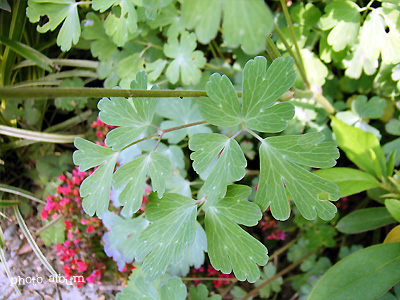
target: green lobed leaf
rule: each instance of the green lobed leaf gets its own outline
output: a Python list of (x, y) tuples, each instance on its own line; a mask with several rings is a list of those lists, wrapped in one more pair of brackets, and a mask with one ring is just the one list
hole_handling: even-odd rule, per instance
[(206, 61), (203, 52), (194, 49), (197, 47), (195, 34), (191, 33), (185, 32), (181, 35), (180, 41), (176, 38), (169, 40), (167, 44), (164, 45), (164, 52), (166, 56), (173, 59), (167, 68), (166, 75), (169, 81), (174, 84), (177, 83), (180, 77), (184, 85), (194, 84), (195, 85), (199, 83), (201, 76), (200, 68), (204, 67)]
[[(375, 60), (381, 55), (383, 62), (394, 64), (400, 62), (400, 58), (398, 50), (400, 47), (400, 32), (398, 28), (398, 18), (400, 17), (400, 13), (398, 10), (382, 7), (374, 9), (367, 16), (360, 33), (360, 45), (368, 59)], [(386, 27), (388, 26), (390, 30), (386, 33)]]
[[(336, 227), (339, 231), (348, 234), (353, 234), (367, 231), (382, 227), (397, 222), (391, 215), (385, 207), (375, 207), (373, 208), (368, 208), (356, 210), (347, 215), (341, 219), (338, 223)], [(368, 220), (368, 222), (365, 221)]]
[(217, 35), (220, 24), (221, 19), (222, 7), (222, 1), (218, 0), (209, 0), (197, 1), (185, 0), (182, 4), (181, 12), (183, 21), (188, 29), (195, 29), (197, 39), (200, 43), (207, 44)]
[[(265, 246), (241, 228), (238, 224), (242, 222), (251, 225), (256, 224), (261, 219), (262, 215), (256, 204), (242, 199), (245, 194), (249, 195), (250, 190), (246, 187), (240, 186), (239, 187), (229, 186), (227, 194), (233, 196), (219, 200), (212, 206), (207, 207), (206, 211), (205, 224), (208, 246), (208, 251), (211, 264), (217, 270), (221, 270), (222, 273), (229, 274), (233, 271), (237, 279), (242, 281), (247, 279), (250, 282), (255, 282), (260, 276), (259, 266), (264, 266), (268, 261), (268, 251)], [(237, 194), (229, 191), (238, 187), (241, 191)]]
[(364, 118), (377, 119), (383, 116), (385, 108), (386, 108), (386, 100), (381, 98), (377, 96), (375, 96), (367, 100), (368, 98), (364, 95), (358, 95), (357, 98), (353, 100), (352, 105), (352, 109), (359, 117)]
[(313, 173), (318, 176), (328, 180), (338, 185), (340, 193), (340, 197), (344, 197), (356, 194), (366, 190), (380, 186), (380, 182), (373, 176), (365, 172), (356, 169), (348, 168), (336, 167), (336, 168), (316, 170)]
[(82, 172), (94, 167), (99, 166), (94, 172), (81, 183), (80, 190), (80, 196), (83, 197), (82, 206), (85, 212), (91, 216), (95, 214), (100, 218), (107, 211), (110, 198), (111, 181), (116, 162), (118, 158), (119, 154), (111, 149), (100, 146), (81, 138), (75, 138), (74, 145), (78, 150), (73, 153), (73, 160), (75, 165), (78, 165)]
[(376, 71), (379, 64), (377, 59), (371, 59), (366, 56), (362, 48), (359, 43), (352, 46), (352, 52), (348, 54), (346, 58), (342, 60), (345, 67), (346, 68), (345, 75), (351, 78), (359, 79), (363, 72), (368, 75), (373, 75)]
[(333, 142), (322, 142), (325, 136), (321, 133), (310, 133), (298, 136), (282, 136), (266, 138), (260, 146), (260, 178), (255, 200), (263, 212), (270, 206), (271, 212), (275, 219), (286, 220), (290, 215), (290, 208), (285, 189), (286, 187), (302, 215), (309, 220), (315, 219), (317, 215), (324, 220), (329, 220), (333, 218), (336, 212), (336, 207), (329, 201), (336, 201), (339, 197), (339, 191), (337, 185), (313, 174), (306, 170), (301, 166), (306, 166), (316, 168), (327, 168), (335, 165), (335, 161), (339, 156), (338, 150)]
[(328, 36), (328, 43), (332, 46), (334, 51), (338, 52), (346, 48), (347, 45), (351, 46), (357, 39), (359, 32), (361, 16), (360, 15), (360, 9), (358, 5), (351, 1), (335, 1), (328, 4), (325, 8), (325, 15), (323, 15), (319, 21), (320, 28), (325, 31), (331, 29), (331, 30)]
[(223, 21), (222, 28), (224, 43), (231, 48), (235, 48), (241, 45), (241, 47), (245, 53), (252, 55), (258, 54), (265, 49), (265, 42), (266, 36), (272, 32), (273, 28), (273, 15), (263, 0), (225, 0), (223, 3)]
[(90, 41), (90, 49), (93, 57), (98, 57), (102, 61), (107, 60), (111, 55), (118, 47), (106, 33), (103, 25), (103, 21), (93, 12), (89, 12), (86, 16), (86, 18), (83, 22), (82, 27), (82, 37)]
[(391, 119), (385, 126), (386, 131), (391, 134), (394, 135), (400, 135), (400, 120), (398, 119)]
[(207, 178), (202, 188), (202, 193), (207, 197), (207, 201), (213, 202), (220, 198), (224, 197), (226, 192), (226, 186), (228, 182), (237, 181), (243, 178), (245, 174), (245, 169), (247, 162), (239, 145), (235, 139), (231, 139), (221, 134), (209, 133), (198, 133), (191, 137), (189, 141), (189, 147), (193, 152), (190, 156), (193, 161), (193, 169), (199, 174), (206, 170), (217, 156), (220, 156), (217, 163)]
[(67, 51), (71, 49), (72, 44), (77, 44), (81, 33), (81, 29), (80, 24), (76, 0), (29, 0), (26, 12), (27, 16), (32, 23), (40, 22), (41, 16), (47, 16), (48, 21), (42, 25), (38, 25), (37, 29), (40, 33), (44, 33), (49, 30), (54, 31), (63, 21), (63, 23), (57, 37), (57, 45), (60, 46), (62, 51)]
[(313, 300), (328, 299), (332, 300), (355, 299), (360, 299), (371, 300), (375, 299), (383, 294), (400, 280), (400, 243), (390, 243), (386, 244), (380, 244), (366, 248), (356, 252), (340, 261), (330, 268), (314, 287), (308, 299)]
[(131, 275), (128, 281), (127, 287), (123, 288), (121, 292), (117, 294), (116, 299), (119, 300), (141, 300), (145, 299), (152, 300), (182, 300), (186, 299), (187, 292), (186, 287), (183, 283), (181, 279), (176, 277), (172, 277), (164, 281), (160, 286), (154, 282), (150, 282), (146, 281), (142, 275)]
[(120, 47), (124, 46), (129, 39), (131, 34), (136, 33), (137, 29), (137, 15), (135, 5), (137, 1), (125, 1), (113, 0), (109, 1), (97, 0), (93, 0), (92, 5), (93, 9), (103, 12), (112, 6), (111, 12), (108, 15), (104, 23), (104, 26), (106, 34), (111, 37), (113, 41), (116, 45)]
[[(111, 97), (111, 99), (103, 98), (98, 102), (99, 114), (100, 120), (106, 124), (119, 127), (110, 131), (107, 135), (105, 140), (106, 146), (112, 146), (113, 150), (120, 150), (135, 141), (138, 136), (151, 124), (155, 111), (157, 103), (157, 99), (147, 98), (131, 98)], [(147, 90), (147, 74), (143, 71), (139, 71), (136, 76), (136, 80), (132, 82), (131, 87), (132, 89)], [(157, 89), (154, 85), (152, 89)]]
[(171, 164), (169, 159), (164, 155), (158, 152), (152, 152), (148, 155), (142, 156), (120, 167), (115, 173), (113, 177), (113, 188), (116, 190), (121, 190), (121, 192), (118, 196), (118, 202), (124, 206), (120, 213), (126, 217), (131, 217), (133, 213), (139, 210), (142, 203), (145, 186), (146, 176), (149, 172), (152, 182), (153, 190), (157, 192), (159, 197), (162, 197), (165, 190), (165, 179), (171, 175)]
[(191, 265), (196, 269), (198, 269), (204, 264), (205, 254), (207, 250), (207, 241), (206, 234), (204, 230), (200, 224), (196, 221), (196, 232), (195, 239), (193, 243), (185, 252), (183, 260), (175, 264), (169, 266), (168, 273), (175, 276), (186, 276), (189, 272)]
[(222, 299), (220, 295), (214, 295), (208, 298), (209, 291), (208, 291), (207, 287), (203, 284), (199, 284), (196, 286), (192, 285), (191, 287), (190, 285), (189, 291), (190, 299), (193, 300), (220, 300)]
[(152, 224), (141, 233), (139, 240), (139, 248), (136, 259), (143, 262), (141, 270), (146, 276), (146, 280), (153, 280), (157, 279), (166, 272), (167, 267), (171, 264), (175, 264), (179, 262), (184, 258), (185, 252), (194, 242), (196, 231), (196, 219), (197, 205), (193, 199), (177, 194), (164, 194), (163, 199), (158, 199), (153, 192), (149, 197), (149, 203), (146, 207), (146, 217)]
[(283, 130), (287, 127), (287, 121), (293, 118), (294, 114), (294, 109), (293, 105), (287, 102), (274, 105), (278, 98), (286, 92), (294, 83), (296, 79), (296, 73), (293, 69), (294, 62), (292, 58), (276, 58), (267, 69), (267, 62), (265, 57), (259, 56), (246, 63), (243, 73), (244, 78), (243, 83), (243, 107), (240, 106), (239, 100), (231, 82), (225, 75), (213, 74), (206, 86), (208, 98), (204, 97), (200, 98), (199, 103), (199, 110), (203, 117), (211, 124), (225, 127), (238, 125), (243, 123), (249, 128), (263, 132), (279, 132)]
[[(374, 164), (374, 159), (376, 160), (384, 174), (386, 174), (386, 160), (382, 149), (380, 146), (379, 141), (374, 134), (362, 130), (348, 125), (335, 117), (331, 117), (332, 120), (331, 125), (335, 135), (335, 137), (339, 147), (344, 151), (347, 157), (361, 169), (373, 175), (378, 176)], [(373, 158), (370, 149), (375, 153), (376, 158)]]
[(125, 267), (126, 263), (132, 263), (138, 250), (138, 239), (141, 232), (148, 226), (149, 222), (144, 218), (125, 219), (113, 213), (107, 211), (103, 216), (103, 224), (110, 230), (103, 235), (104, 246), (104, 250), (108, 257), (112, 257), (118, 266), (118, 270), (121, 271)]

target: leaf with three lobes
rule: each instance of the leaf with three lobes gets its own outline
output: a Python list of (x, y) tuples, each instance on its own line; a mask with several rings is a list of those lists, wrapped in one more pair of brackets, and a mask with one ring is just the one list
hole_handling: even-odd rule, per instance
[(251, 193), (251, 189), (247, 186), (233, 185), (228, 187), (227, 196), (206, 209), (205, 225), (208, 245), (208, 250), (210, 261), (213, 267), (223, 273), (228, 274), (233, 270), (235, 277), (239, 280), (243, 281), (247, 279), (250, 282), (255, 282), (260, 276), (259, 266), (265, 265), (268, 261), (268, 251), (265, 246), (245, 231), (238, 225), (241, 224), (252, 226), (256, 225), (261, 218), (262, 214), (259, 208), (255, 203), (240, 199), (246, 197)]
[(176, 38), (169, 41), (164, 46), (164, 52), (166, 56), (173, 59), (167, 69), (166, 75), (169, 81), (174, 84), (177, 83), (180, 75), (183, 84), (186, 85), (199, 83), (201, 76), (200, 68), (204, 67), (206, 61), (203, 52), (194, 49), (197, 47), (195, 34), (191, 33), (185, 32), (181, 35), (180, 41)]
[[(135, 141), (138, 136), (151, 124), (157, 103), (157, 99), (143, 98), (131, 98), (111, 97), (111, 101), (107, 98), (102, 98), (98, 104), (100, 120), (106, 124), (119, 127), (110, 131), (107, 135), (105, 142), (107, 146), (112, 146), (113, 150), (120, 150)], [(142, 90), (147, 90), (147, 74), (143, 71), (139, 71), (136, 76), (136, 80), (131, 83), (131, 89)], [(152, 90), (157, 88), (157, 86), (153, 86)]]
[(136, 255), (138, 244), (138, 239), (141, 232), (148, 226), (149, 222), (144, 218), (125, 219), (111, 212), (106, 212), (103, 216), (103, 223), (110, 230), (103, 235), (104, 246), (104, 250), (108, 257), (112, 257), (114, 261), (117, 261), (118, 269), (120, 272), (125, 267), (126, 263), (132, 263)]
[(158, 152), (152, 152), (148, 155), (139, 157), (119, 168), (115, 173), (113, 177), (113, 188), (116, 190), (121, 190), (121, 192), (118, 196), (118, 202), (124, 206), (120, 213), (125, 217), (131, 217), (140, 207), (142, 203), (145, 186), (146, 176), (149, 172), (152, 182), (153, 190), (158, 192), (158, 196), (161, 198), (165, 190), (165, 179), (171, 174), (171, 164), (169, 159), (164, 155)]
[(338, 200), (339, 196), (339, 190), (337, 185), (315, 175), (306, 170), (302, 166), (317, 168), (326, 168), (334, 166), (339, 155), (338, 150), (333, 142), (322, 142), (325, 136), (321, 133), (309, 133), (304, 135), (294, 136), (282, 136), (266, 138), (261, 145), (259, 150), (260, 154), (260, 178), (255, 201), (260, 207), (262, 211), (266, 210), (269, 205), (274, 219), (285, 220), (290, 216), (290, 208), (285, 189), (286, 187), (302, 215), (309, 220), (315, 219), (318, 215), (321, 219), (328, 220), (332, 219), (336, 211), (336, 206), (329, 202)]
[(74, 144), (78, 150), (74, 152), (73, 157), (74, 164), (79, 166), (80, 171), (85, 171), (99, 165), (92, 175), (91, 175), (83, 181), (80, 187), (80, 196), (83, 197), (82, 206), (85, 212), (91, 216), (95, 214), (100, 218), (107, 211), (110, 198), (111, 182), (115, 166), (119, 153), (114, 151), (111, 149), (97, 145), (81, 138), (76, 138)]
[(351, 106), (352, 106), (352, 111), (356, 113), (360, 118), (364, 118), (377, 119), (383, 116), (385, 108), (386, 108), (386, 100), (379, 97), (380, 96), (375, 96), (369, 99), (364, 95), (360, 95), (355, 99), (354, 99)]
[(137, 30), (137, 15), (135, 5), (137, 1), (127, 1), (113, 0), (109, 1), (97, 0), (92, 0), (92, 6), (94, 10), (98, 10), (102, 13), (112, 6), (111, 11), (104, 22), (104, 27), (107, 34), (109, 36), (113, 39), (114, 43), (120, 47), (124, 46), (129, 39), (131, 34), (134, 34)]
[(328, 36), (328, 43), (332, 46), (334, 51), (338, 52), (346, 48), (347, 45), (352, 46), (357, 39), (359, 33), (361, 16), (360, 15), (360, 9), (358, 5), (351, 1), (336, 1), (328, 4), (325, 8), (325, 13), (320, 20), (320, 28), (325, 31), (331, 29), (332, 29)]
[(101, 21), (100, 17), (93, 12), (89, 12), (86, 16), (86, 18), (83, 23), (82, 35), (86, 40), (90, 40), (90, 47), (93, 57), (99, 57), (99, 60), (103, 61), (107, 60), (116, 49), (118, 49), (117, 45), (115, 45), (110, 36), (106, 35), (102, 19)]
[(153, 282), (149, 282), (141, 275), (131, 275), (128, 281), (127, 287), (123, 288), (121, 292), (117, 294), (116, 300), (141, 300), (145, 299), (154, 300), (182, 300), (186, 299), (187, 292), (186, 287), (183, 283), (181, 279), (176, 277), (171, 277), (165, 282), (157, 289)]
[(40, 21), (41, 16), (45, 15), (48, 17), (48, 21), (42, 25), (38, 25), (37, 29), (40, 33), (44, 33), (49, 30), (53, 31), (61, 23), (63, 23), (57, 37), (57, 45), (60, 46), (62, 51), (69, 51), (72, 45), (77, 43), (81, 34), (81, 30), (76, 0), (29, 0), (26, 12), (30, 22), (35, 23)]
[(177, 194), (173, 194), (165, 193), (162, 199), (158, 199), (153, 192), (149, 197), (149, 203), (146, 207), (146, 217), (152, 224), (142, 232), (139, 238), (139, 250), (137, 253), (136, 259), (143, 262), (141, 269), (146, 276), (146, 280), (153, 280), (157, 279), (165, 273), (168, 266), (179, 262), (184, 258), (185, 252), (194, 242), (196, 233), (196, 220), (197, 204), (193, 199)]
[[(163, 121), (160, 126), (162, 129), (166, 129), (190, 123), (201, 121), (203, 120), (199, 112), (198, 107), (194, 100), (190, 98), (183, 99), (177, 98), (167, 98), (161, 99), (158, 103), (156, 113), (161, 116), (170, 120)], [(169, 143), (176, 144), (183, 140), (186, 136), (190, 137), (197, 133), (212, 133), (211, 129), (204, 125), (199, 125), (186, 128), (166, 133), (162, 136), (165, 138), (168, 138)]]
[(193, 169), (199, 174), (206, 170), (217, 156), (219, 156), (218, 162), (207, 178), (202, 188), (202, 193), (206, 196), (209, 203), (212, 203), (218, 199), (224, 197), (226, 192), (226, 186), (228, 182), (237, 181), (243, 178), (245, 174), (245, 169), (247, 162), (239, 145), (235, 139), (231, 139), (221, 134), (209, 133), (200, 133), (193, 135), (189, 141), (189, 148), (194, 151), (190, 156), (193, 161)]
[(292, 119), (294, 115), (294, 109), (293, 105), (287, 102), (274, 105), (277, 99), (293, 85), (296, 79), (296, 73), (293, 69), (294, 62), (292, 58), (276, 58), (267, 70), (267, 60), (263, 57), (259, 56), (249, 61), (244, 66), (243, 95), (242, 101), (244, 105), (241, 107), (237, 95), (233, 86), (228, 77), (217, 74), (213, 74), (206, 86), (206, 91), (209, 98), (204, 97), (200, 98), (199, 105), (199, 110), (205, 120), (214, 125), (225, 127), (235, 126), (243, 123), (249, 128), (263, 132), (279, 132), (283, 130), (287, 127), (287, 121)]

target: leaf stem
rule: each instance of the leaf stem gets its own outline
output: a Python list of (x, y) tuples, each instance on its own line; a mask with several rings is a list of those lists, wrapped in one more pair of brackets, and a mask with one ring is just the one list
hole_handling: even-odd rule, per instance
[(262, 143), (264, 143), (264, 140), (257, 134), (248, 128), (245, 128), (245, 132), (246, 131), (251, 134), (251, 135), (257, 139)]
[(263, 288), (280, 277), (284, 275), (294, 269), (298, 266), (305, 260), (317, 251), (315, 249), (302, 257), (298, 260), (276, 274), (272, 277), (261, 284), (254, 289), (249, 292), (242, 300), (245, 300), (250, 298), (254, 296)]
[[(69, 97), (90, 97), (94, 98), (111, 97), (123, 97), (130, 98), (128, 97), (155, 98), (178, 97), (199, 97), (203, 96), (207, 97), (206, 91), (190, 90), (143, 90), (121, 89), (91, 88), (42, 88), (44, 87), (36, 88), (4, 87), (0, 89), (0, 99), (13, 98), (21, 98), (25, 99), (30, 98), (41, 99), (46, 98)], [(238, 97), (242, 97), (242, 92), (237, 92)]]
[(273, 60), (274, 60), (279, 57), (281, 57), (281, 54), (277, 48), (275, 44), (272, 40), (270, 36), (267, 36), (266, 50), (268, 54), (271, 58)]
[(210, 277), (185, 277), (180, 279), (187, 281), (201, 280), (200, 281), (217, 280), (222, 280), (233, 281), (238, 280), (235, 277), (229, 278)]
[(242, 134), (243, 129), (240, 130), (231, 137), (230, 139), (235, 139), (241, 132)]
[(305, 79), (306, 79), (305, 82), (309, 89), (309, 83), (305, 72), (304, 63), (302, 59), (302, 58), (295, 34), (293, 24), (291, 20), (290, 15), (288, 11), (287, 5), (285, 0), (280, 0), (281, 5), (285, 16), (285, 18), (289, 27), (290, 33), (293, 41), (300, 65), (298, 67), (303, 70)]
[(301, 63), (291, 48), (288, 42), (284, 36), (282, 32), (276, 24), (275, 25), (274, 29), (277, 34), (282, 42), (286, 48), (288, 52), (293, 58), (295, 61), (296, 66), (297, 66), (304, 83), (305, 83), (307, 89), (311, 88), (310, 87), (305, 71)]
[[(152, 138), (157, 136), (161, 136), (166, 133), (169, 132), (181, 129), (199, 125), (205, 124), (208, 122), (206, 121), (199, 121), (197, 122), (189, 123), (182, 125), (165, 129), (160, 129), (159, 132), (155, 133), (140, 139), (131, 143), (120, 150), (120, 152), (126, 149), (131, 146), (141, 142)], [(157, 145), (155, 146), (158, 146), (158, 142)]]

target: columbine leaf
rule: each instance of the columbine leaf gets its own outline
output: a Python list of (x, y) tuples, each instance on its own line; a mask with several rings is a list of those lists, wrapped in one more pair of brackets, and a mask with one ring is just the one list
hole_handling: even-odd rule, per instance
[(267, 60), (263, 57), (259, 56), (254, 59), (247, 62), (244, 69), (243, 94), (243, 114), (245, 118), (245, 124), (249, 128), (264, 132), (279, 132), (283, 130), (287, 127), (287, 121), (292, 119), (294, 115), (294, 110), (293, 105), (287, 102), (273, 105), (294, 83), (296, 79), (296, 71), (293, 69), (294, 61), (291, 57), (285, 58), (277, 58), (272, 63), (267, 70)]
[(116, 260), (119, 272), (124, 268), (126, 263), (132, 263), (136, 255), (138, 246), (138, 239), (141, 232), (148, 226), (149, 222), (144, 218), (125, 219), (111, 212), (106, 212), (103, 216), (103, 223), (110, 230), (103, 235), (104, 246), (104, 250), (108, 257), (112, 257), (115, 262)]
[(343, 63), (346, 68), (345, 75), (351, 78), (359, 79), (363, 70), (366, 75), (373, 75), (376, 71), (379, 64), (377, 59), (374, 60), (367, 57), (363, 51), (362, 47), (358, 43), (352, 47), (352, 51), (343, 61)]
[(62, 51), (69, 51), (72, 45), (78, 42), (81, 32), (80, 24), (77, 7), (75, 0), (29, 0), (27, 10), (26, 12), (29, 19), (32, 23), (38, 22), (42, 16), (46, 15), (48, 17), (48, 21), (42, 25), (38, 25), (37, 29), (40, 33), (44, 33), (49, 30), (54, 31), (63, 21), (63, 23), (57, 37), (57, 45), (60, 46)]
[(359, 95), (352, 103), (352, 109), (359, 117), (364, 118), (377, 119), (383, 116), (384, 112), (384, 110), (386, 107), (386, 100), (381, 98), (377, 96), (372, 97), (371, 99), (367, 101), (367, 96), (363, 95)]
[(116, 191), (121, 189), (121, 192), (118, 196), (118, 202), (124, 206), (121, 212), (123, 216), (129, 217), (140, 208), (142, 202), (145, 186), (146, 173), (149, 173), (152, 180), (153, 190), (158, 192), (158, 196), (161, 198), (165, 190), (165, 179), (171, 174), (170, 161), (166, 156), (158, 152), (151, 152), (149, 155), (140, 157), (120, 167), (115, 173), (113, 177), (113, 187)]
[(296, 73), (293, 69), (294, 62), (292, 58), (276, 58), (267, 70), (267, 60), (260, 56), (246, 63), (244, 70), (243, 93), (243, 108), (240, 107), (239, 100), (231, 82), (226, 76), (221, 76), (218, 74), (213, 74), (206, 86), (207, 94), (209, 98), (204, 97), (200, 98), (199, 105), (200, 114), (211, 124), (224, 127), (240, 125), (243, 121), (249, 128), (264, 132), (279, 132), (287, 127), (287, 121), (293, 118), (294, 114), (294, 108), (292, 104), (288, 103), (282, 103), (274, 105), (277, 99), (293, 85), (296, 79)]
[[(360, 45), (367, 58), (373, 60), (377, 60), (382, 53), (382, 61), (388, 63), (392, 63), (394, 64), (400, 62), (400, 58), (398, 50), (400, 47), (400, 33), (397, 25), (397, 21), (400, 16), (400, 14), (398, 10), (380, 7), (371, 11), (368, 15), (360, 32)], [(388, 33), (385, 30), (387, 25), (390, 29)]]
[(179, 77), (181, 77), (182, 83), (186, 85), (191, 84), (195, 85), (199, 83), (201, 76), (200, 68), (204, 67), (206, 61), (203, 52), (194, 49), (197, 47), (195, 34), (191, 33), (185, 32), (181, 35), (180, 41), (176, 38), (169, 40), (167, 44), (164, 47), (164, 52), (166, 56), (174, 59), (167, 68), (166, 75), (169, 81), (174, 84), (178, 82)]
[[(242, 281), (247, 279), (250, 282), (255, 282), (260, 276), (258, 265), (262, 266), (266, 264), (268, 260), (268, 251), (266, 247), (241, 228), (238, 224), (245, 220), (245, 224), (254, 225), (261, 219), (262, 215), (256, 203), (240, 200), (245, 193), (240, 192), (241, 196), (237, 196), (234, 192), (232, 196), (217, 201), (214, 206), (208, 207), (206, 211), (205, 223), (208, 246), (208, 252), (212, 266), (223, 273), (228, 274), (233, 270), (237, 279)], [(239, 189), (247, 189), (247, 197), (251, 191), (248, 187), (239, 186)], [(228, 191), (233, 187), (229, 186)]]
[[(111, 97), (111, 99), (106, 98), (102, 98), (98, 104), (98, 107), (100, 111), (99, 116), (100, 120), (109, 125), (116, 126), (121, 126), (110, 131), (107, 135), (105, 142), (107, 146), (112, 146), (113, 150), (119, 150), (134, 142), (137, 137), (151, 124), (157, 103), (157, 99), (143, 98), (131, 98)], [(143, 71), (139, 71), (136, 76), (136, 81), (132, 81), (131, 88), (145, 90), (147, 89), (147, 74)]]
[(178, 263), (184, 258), (185, 252), (193, 243), (195, 239), (196, 229), (196, 219), (197, 205), (193, 199), (177, 194), (170, 194), (166, 193), (161, 200), (156, 197), (154, 193), (149, 195), (149, 203), (146, 207), (146, 216), (152, 224), (142, 232), (139, 238), (140, 244), (136, 259), (140, 261), (143, 259), (142, 272), (146, 274), (146, 280), (155, 280), (165, 273), (168, 265)]
[(265, 37), (271, 33), (273, 28), (273, 17), (267, 5), (261, 0), (229, 0), (224, 2), (223, 13), (223, 22), (222, 29), (224, 42), (228, 47), (235, 48), (241, 45), (244, 52), (255, 55), (265, 49)]
[(285, 185), (301, 213), (306, 219), (314, 219), (318, 216), (325, 220), (329, 220), (333, 218), (337, 208), (327, 200), (336, 201), (339, 197), (339, 191), (337, 185), (315, 175), (300, 166), (306, 166), (316, 168), (325, 168), (334, 166), (339, 155), (338, 150), (333, 142), (322, 142), (325, 136), (321, 133), (310, 133), (300, 136), (283, 136), (266, 138), (260, 146), (260, 179), (255, 200), (263, 212), (269, 205), (274, 218), (281, 220), (286, 220), (290, 214), (290, 208), (285, 189)]
[(112, 10), (107, 17), (104, 23), (104, 27), (107, 35), (111, 37), (114, 43), (120, 47), (124, 46), (126, 42), (130, 39), (130, 34), (136, 33), (137, 29), (137, 15), (135, 5), (135, 1), (125, 1), (113, 0), (109, 1), (97, 0), (93, 0), (92, 5), (93, 9), (103, 12), (112, 6)]
[(176, 264), (170, 266), (168, 273), (172, 275), (179, 276), (186, 276), (189, 272), (190, 267), (192, 266), (197, 269), (203, 265), (205, 257), (205, 253), (203, 253), (207, 251), (207, 241), (206, 234), (204, 230), (200, 224), (196, 221), (196, 236), (193, 245), (188, 248), (185, 253), (184, 259)]
[(211, 203), (216, 200), (225, 196), (227, 183), (230, 182), (240, 180), (245, 174), (245, 169), (247, 162), (240, 147), (235, 139), (231, 139), (220, 134), (208, 133), (204, 134), (200, 133), (193, 136), (189, 142), (189, 148), (194, 151), (190, 156), (193, 161), (193, 169), (199, 174), (205, 171), (210, 165), (217, 155), (219, 155), (218, 162), (208, 177), (202, 188), (203, 193)]
[(207, 44), (217, 35), (220, 24), (221, 19), (222, 5), (222, 1), (218, 0), (210, 0), (196, 1), (184, 0), (182, 6), (182, 17), (185, 24), (188, 29), (191, 29), (195, 28), (197, 39), (200, 43)]
[(83, 21), (83, 28), (82, 35), (86, 40), (90, 40), (90, 47), (93, 57), (99, 57), (99, 60), (104, 61), (108, 59), (111, 55), (118, 47), (114, 44), (112, 40), (109, 36), (105, 34), (105, 30), (103, 26), (103, 21), (93, 12), (89, 12), (86, 16), (86, 20)]
[(81, 138), (76, 138), (74, 143), (75, 147), (80, 150), (74, 152), (73, 156), (74, 164), (79, 166), (80, 171), (85, 171), (96, 166), (101, 165), (94, 171), (95, 172), (83, 181), (80, 187), (80, 196), (84, 198), (82, 202), (82, 206), (86, 213), (92, 216), (96, 213), (99, 218), (107, 211), (110, 198), (111, 180), (115, 166), (119, 153), (107, 148), (95, 144)]
[[(159, 115), (170, 120), (162, 122), (160, 126), (163, 129), (174, 127), (203, 120), (199, 112), (197, 105), (193, 99), (167, 98), (168, 99), (163, 99), (158, 103), (156, 112)], [(166, 133), (165, 133), (163, 137), (168, 138), (168, 143), (176, 144), (183, 140), (186, 136), (190, 137), (197, 133), (211, 133), (211, 129), (203, 125), (198, 125)]]
[(334, 51), (340, 51), (346, 48), (347, 45), (352, 45), (357, 39), (360, 26), (360, 9), (358, 5), (351, 1), (337, 1), (328, 4), (325, 8), (325, 13), (320, 20), (320, 26), (322, 30), (327, 30), (332, 29), (328, 36), (328, 43), (332, 46)]
[(152, 300), (185, 300), (186, 298), (187, 292), (185, 284), (183, 284), (181, 279), (176, 277), (170, 278), (164, 282), (159, 286), (155, 283), (146, 281), (142, 275), (131, 275), (131, 277), (129, 278), (127, 287), (123, 288), (121, 292), (117, 294), (116, 300), (141, 300), (145, 299)]
[(385, 126), (386, 131), (391, 134), (394, 135), (400, 135), (400, 120), (396, 119), (391, 119)]

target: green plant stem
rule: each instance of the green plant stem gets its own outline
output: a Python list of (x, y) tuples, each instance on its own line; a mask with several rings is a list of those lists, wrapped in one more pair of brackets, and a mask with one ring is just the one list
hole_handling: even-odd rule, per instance
[(69, 127), (80, 123), (85, 121), (92, 115), (93, 111), (90, 109), (80, 114), (65, 121), (52, 126), (44, 130), (44, 132), (45, 132), (49, 133), (68, 128)]
[(257, 134), (248, 128), (243, 129), (248, 132), (252, 135), (262, 143), (264, 143), (264, 140)]
[(364, 11), (362, 17), (363, 21), (364, 20), (369, 9), (375, 0), (371, 0), (367, 5), (367, 6), (361, 9), (360, 12), (363, 11)]
[[(0, 89), (0, 99), (13, 98), (20, 98), (25, 99), (30, 98), (41, 99), (46, 98), (69, 97), (90, 97), (94, 98), (111, 97), (137, 97), (148, 98), (146, 97), (155, 98), (178, 97), (196, 97), (207, 96), (206, 91), (186, 90), (141, 90), (119, 89), (91, 88), (25, 88), (5, 87)], [(242, 92), (237, 92), (238, 97), (242, 97)]]
[[(60, 66), (68, 66), (75, 67), (88, 68), (97, 69), (99, 62), (90, 60), (72, 59), (51, 59), (53, 65)], [(26, 60), (14, 66), (14, 69), (30, 66), (34, 66), (37, 65), (33, 62), (29, 60)]]
[(121, 151), (122, 151), (129, 147), (133, 145), (152, 138), (157, 136), (161, 136), (166, 133), (181, 129), (199, 125), (205, 124), (208, 122), (206, 121), (197, 121), (199, 122), (195, 122), (182, 125), (162, 130), (158, 132), (145, 137), (133, 142), (120, 150)]
[(272, 40), (270, 36), (267, 36), (266, 50), (268, 54), (271, 58), (273, 60), (274, 60), (279, 57), (281, 57), (281, 54), (277, 48), (275, 44)]
[(59, 215), (59, 216), (48, 223), (36, 231), (36, 236), (40, 235), (40, 233), (41, 233), (49, 228), (55, 224), (62, 220), (64, 220), (64, 216), (63, 215)]
[(295, 54), (292, 50), (290, 46), (279, 27), (275, 25), (274, 30), (277, 34), (282, 42), (286, 48), (288, 52), (293, 58), (302, 78), (305, 85), (308, 90), (310, 87), (305, 71), (302, 64), (299, 60)]
[(46, 203), (46, 202), (36, 197), (31, 193), (22, 189), (15, 187), (3, 184), (0, 184), (0, 191), (17, 195), (34, 201), (45, 205)]
[(257, 287), (249, 292), (242, 300), (245, 300), (256, 295), (260, 290), (272, 282), (294, 269), (298, 266), (305, 260), (317, 251), (315, 249), (302, 257), (298, 260), (279, 272), (269, 279), (267, 280)]
[(230, 72), (226, 70), (221, 66), (220, 67), (207, 63), (205, 65), (206, 70), (207, 69), (209, 69), (219, 71), (225, 73), (227, 76), (232, 77), (234, 76), (233, 73)]
[(290, 242), (286, 244), (282, 247), (274, 252), (269, 258), (269, 262), (270, 261), (284, 252), (297, 242), (300, 239), (301, 235), (299, 235), (294, 239), (290, 241)]
[(185, 277), (180, 279), (183, 279), (181, 280), (190, 281), (199, 280), (204, 281), (215, 280), (219, 281), (218, 280), (237, 281), (237, 279), (235, 277), (229, 278), (210, 277), (209, 277)]
[[(295, 35), (293, 24), (291, 20), (290, 14), (289, 14), (286, 2), (285, 0), (280, 0), (281, 5), (285, 16), (285, 18), (289, 27), (290, 32), (295, 48), (300, 64), (300, 65), (304, 72), (305, 71), (304, 64), (297, 41)], [(309, 85), (308, 82), (307, 77), (305, 76), (307, 84)]]

